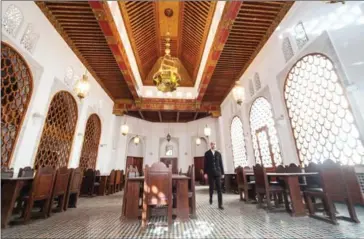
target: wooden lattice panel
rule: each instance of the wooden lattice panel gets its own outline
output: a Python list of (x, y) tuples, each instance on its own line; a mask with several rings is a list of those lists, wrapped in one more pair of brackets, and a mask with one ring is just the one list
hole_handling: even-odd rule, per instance
[(216, 1), (185, 1), (182, 5), (182, 26), (180, 30), (181, 43), (180, 52), (179, 56), (183, 64), (189, 73), (192, 79), (195, 80), (199, 68), (200, 62), (211, 23), (213, 14), (215, 10)]
[(38, 149), (34, 165), (35, 169), (45, 166), (51, 166), (55, 168), (63, 167), (68, 165), (69, 158), (72, 146), (78, 115), (77, 105), (72, 95), (65, 91), (61, 91), (54, 96), (49, 107)]
[(90, 168), (95, 169), (98, 152), (99, 144), (101, 133), (101, 123), (100, 119), (96, 114), (92, 114), (89, 118), (86, 124), (85, 134), (82, 149), (80, 160), (79, 167), (83, 169), (87, 169)]
[(22, 56), (7, 44), (2, 42), (1, 45), (1, 166), (9, 166), (11, 159), (24, 117), (26, 113), (31, 96), (33, 87), (33, 82), (31, 73), (29, 68)]
[(234, 85), (236, 80), (240, 78), (254, 58), (259, 52), (281, 21), (294, 2), (260, 2), (244, 1), (241, 5), (238, 14), (233, 23), (222, 52), (218, 60), (203, 99), (205, 101), (222, 101)]

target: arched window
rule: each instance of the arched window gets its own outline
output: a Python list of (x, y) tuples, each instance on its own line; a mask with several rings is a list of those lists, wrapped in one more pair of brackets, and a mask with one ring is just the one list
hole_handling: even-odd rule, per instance
[(349, 105), (343, 88), (339, 80), (333, 64), (331, 60), (322, 54), (311, 54), (303, 57), (292, 67), (287, 77), (284, 91), (284, 95), (293, 132), (301, 164), (307, 164), (310, 162), (321, 162), (327, 159), (331, 159), (346, 164), (364, 164), (364, 151), (363, 144), (359, 136), (359, 132)]
[(242, 122), (239, 117), (235, 116), (232, 121), (230, 130), (231, 132), (231, 137), (233, 156), (234, 164), (234, 168), (238, 167), (239, 166), (243, 166), (241, 167), (247, 166), (247, 161), (246, 150), (243, 131), (243, 127)]
[(263, 97), (259, 97), (253, 102), (250, 112), (250, 122), (252, 138), (256, 161), (258, 163), (262, 163), (266, 167), (270, 167), (278, 165), (282, 163), (282, 160), (278, 143), (277, 132), (275, 128), (272, 110), (270, 103)]
[(28, 66), (22, 56), (6, 43), (2, 42), (1, 47), (1, 114), (1, 166), (7, 167), (10, 165), (11, 159), (22, 124), (23, 120), (25, 116), (32, 93), (33, 85), (32, 75)]
[(10, 5), (7, 9), (2, 19), (2, 25), (4, 30), (14, 37), (15, 37), (18, 30), (23, 20), (23, 15), (19, 9), (14, 5)]
[(255, 91), (259, 91), (261, 87), (261, 83), (259, 74), (257, 73), (255, 73), (254, 78)]
[(92, 114), (87, 121), (86, 126), (84, 139), (81, 154), (80, 160), (79, 167), (83, 169), (87, 169), (90, 168), (95, 169), (98, 152), (100, 138), (101, 136), (101, 123), (100, 118), (96, 115), (98, 114)]
[(52, 166), (56, 168), (68, 166), (68, 163), (78, 116), (77, 105), (72, 95), (64, 90), (54, 95), (49, 107), (38, 149), (34, 165), (35, 169), (45, 166)]

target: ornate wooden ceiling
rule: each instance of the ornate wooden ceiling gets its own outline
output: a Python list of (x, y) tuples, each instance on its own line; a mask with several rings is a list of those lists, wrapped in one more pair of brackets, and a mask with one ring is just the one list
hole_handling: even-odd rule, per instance
[[(171, 55), (178, 58), (188, 73), (188, 77), (184, 77), (180, 86), (194, 86), (202, 55), (216, 4), (214, 1), (152, 1), (120, 1), (119, 5), (128, 33), (129, 38), (132, 46), (144, 85), (153, 85), (151, 71), (158, 58), (164, 55), (166, 33), (169, 32), (171, 36)], [(167, 8), (172, 15), (168, 17), (165, 12)]]
[[(290, 8), (294, 2), (244, 2), (232, 1), (226, 3), (203, 73), (196, 100), (168, 100), (139, 98), (136, 92), (137, 85), (131, 70), (130, 64), (107, 2), (84, 1), (70, 2), (55, 2), (36, 2), (39, 7), (86, 67), (114, 101), (114, 113), (118, 115), (127, 114), (153, 121), (173, 121), (184, 122), (208, 115), (218, 116), (220, 112), (220, 105), (235, 83), (241, 76), (258, 53)], [(124, 21), (142, 80), (144, 85), (152, 85), (151, 72), (159, 57), (164, 55), (164, 41), (167, 30), (171, 35), (171, 54), (178, 58), (183, 67), (183, 74), (189, 75), (182, 82), (182, 86), (194, 86), (197, 74), (216, 5), (216, 1), (119, 1), (118, 5)]]

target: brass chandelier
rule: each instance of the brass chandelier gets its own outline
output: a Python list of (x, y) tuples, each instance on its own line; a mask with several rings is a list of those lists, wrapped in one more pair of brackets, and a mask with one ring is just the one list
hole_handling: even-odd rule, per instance
[(153, 81), (159, 91), (164, 92), (172, 92), (176, 90), (181, 80), (181, 77), (178, 71), (178, 64), (176, 58), (172, 57), (170, 54), (171, 50), (170, 49), (170, 33), (168, 32), (167, 31), (166, 38), (165, 54), (162, 58), (160, 66), (158, 70), (153, 76)]

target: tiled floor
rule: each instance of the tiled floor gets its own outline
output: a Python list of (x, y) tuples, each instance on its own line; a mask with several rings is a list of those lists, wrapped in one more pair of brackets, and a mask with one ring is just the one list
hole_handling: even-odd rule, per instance
[[(182, 223), (175, 221), (172, 229), (168, 232), (164, 226), (152, 226), (144, 233), (140, 232), (140, 222), (119, 221), (121, 211), (122, 193), (107, 196), (91, 198), (80, 198), (78, 209), (71, 209), (66, 212), (54, 214), (48, 219), (34, 220), (27, 225), (13, 226), (2, 231), (2, 238), (128, 238), (264, 238), (315, 238), (320, 237), (335, 238), (364, 238), (364, 208), (358, 207), (356, 211), (362, 224), (355, 224), (340, 220), (336, 226), (307, 217), (294, 218), (283, 212), (268, 213), (262, 209), (257, 209), (255, 205), (242, 203), (237, 195), (231, 194), (224, 194), (224, 201), (225, 211), (217, 210), (216, 197), (213, 205), (208, 204), (207, 187), (197, 187), (197, 219)], [(338, 205), (338, 210), (347, 213), (342, 205)], [(158, 221), (163, 219), (156, 219), (153, 223)]]

